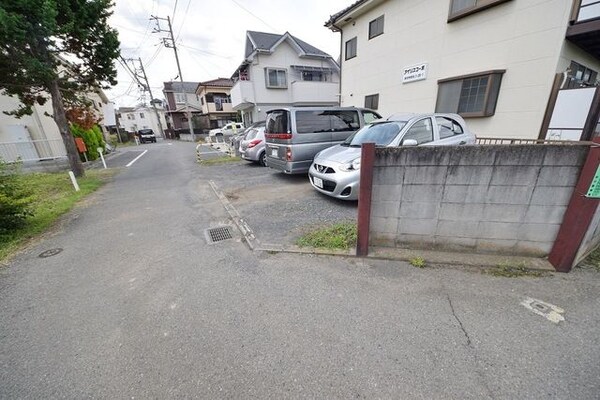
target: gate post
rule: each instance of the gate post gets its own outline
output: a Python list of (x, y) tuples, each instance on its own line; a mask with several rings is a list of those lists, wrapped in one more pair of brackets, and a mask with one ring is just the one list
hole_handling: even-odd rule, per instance
[(375, 153), (375, 143), (363, 143), (361, 151), (360, 182), (359, 188), (358, 208), (357, 241), (356, 256), (368, 256), (371, 203), (373, 172)]
[(600, 200), (586, 197), (586, 194), (591, 183), (600, 164), (600, 137), (596, 137), (591, 146), (573, 193), (570, 200), (560, 228), (548, 259), (558, 272), (568, 272), (573, 268), (573, 263), (584, 238), (587, 232)]

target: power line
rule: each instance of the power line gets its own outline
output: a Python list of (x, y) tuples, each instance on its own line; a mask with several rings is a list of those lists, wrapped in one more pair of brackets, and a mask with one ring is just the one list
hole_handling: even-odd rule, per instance
[(174, 8), (173, 9), (173, 13), (171, 19), (172, 23), (173, 22), (175, 17), (178, 1), (179, 0), (175, 0)]
[(278, 30), (269, 24), (267, 22), (244, 7), (235, 0), (231, 0), (231, 1), (243, 10), (257, 19), (263, 23), (271, 29), (276, 32)]

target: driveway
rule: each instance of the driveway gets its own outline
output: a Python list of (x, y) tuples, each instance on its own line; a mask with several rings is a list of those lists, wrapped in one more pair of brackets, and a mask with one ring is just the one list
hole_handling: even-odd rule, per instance
[(283, 245), (294, 244), (295, 240), (304, 233), (316, 228), (342, 221), (355, 221), (357, 214), (357, 202), (345, 202), (321, 194), (312, 188), (306, 175), (288, 175), (245, 161), (241, 161), (212, 166), (199, 166), (201, 173), (209, 177), (230, 201), (263, 244), (272, 244)]

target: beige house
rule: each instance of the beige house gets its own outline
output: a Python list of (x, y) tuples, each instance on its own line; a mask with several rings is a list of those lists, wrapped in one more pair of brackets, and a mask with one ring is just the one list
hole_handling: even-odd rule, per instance
[(359, 0), (331, 17), (325, 25), (335, 32), (341, 32), (341, 106), (364, 106), (378, 110), (384, 116), (399, 112), (457, 112), (467, 119), (469, 126), (479, 137), (538, 138), (551, 94), (557, 90), (556, 73), (565, 73), (560, 87), (596, 86), (600, 67), (600, 1), (583, 0)]
[(207, 130), (221, 127), (231, 121), (236, 121), (238, 117), (238, 113), (232, 108), (230, 92), (233, 85), (233, 80), (226, 78), (218, 78), (210, 81), (200, 82), (196, 90), (196, 94), (200, 99), (202, 113), (199, 118), (200, 124), (200, 128)]
[(246, 35), (246, 42), (244, 59), (232, 76), (234, 83), (231, 93), (233, 109), (242, 112), (243, 121), (246, 126), (254, 122), (264, 120), (266, 113), (269, 109), (286, 106), (331, 106), (339, 104), (339, 66), (330, 55), (288, 33), (276, 34), (248, 31)]
[[(0, 112), (0, 157), (5, 161), (11, 162), (19, 159), (25, 161), (33, 161), (65, 157), (66, 151), (59, 130), (54, 120), (51, 116), (53, 112), (51, 100), (48, 94), (48, 99), (44, 105), (35, 104), (32, 108), (32, 115), (28, 115), (18, 118)], [(100, 121), (100, 125), (106, 137), (107, 131), (104, 125), (104, 110), (109, 103), (107, 97), (100, 88), (95, 92), (91, 91), (85, 94), (86, 100), (90, 102), (90, 108)], [(19, 98), (8, 96), (0, 91), (0, 110), (9, 111), (16, 110), (20, 104)]]

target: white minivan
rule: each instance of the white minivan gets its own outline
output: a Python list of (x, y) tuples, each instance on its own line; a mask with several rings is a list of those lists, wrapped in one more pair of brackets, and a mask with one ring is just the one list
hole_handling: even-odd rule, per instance
[(375, 121), (361, 129), (340, 144), (324, 150), (316, 155), (308, 173), (311, 185), (321, 193), (344, 200), (358, 200), (360, 174), (361, 148), (362, 143), (374, 143), (380, 147), (414, 146), (471, 145), (476, 143), (476, 136), (468, 130), (462, 117), (456, 114), (447, 114), (436, 113), (432, 114), (399, 114), (393, 115), (387, 119)]

